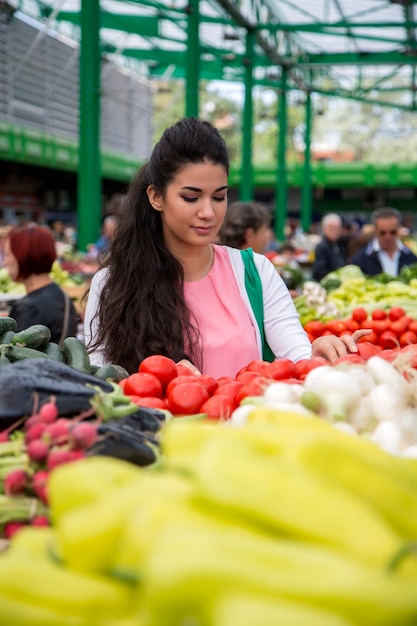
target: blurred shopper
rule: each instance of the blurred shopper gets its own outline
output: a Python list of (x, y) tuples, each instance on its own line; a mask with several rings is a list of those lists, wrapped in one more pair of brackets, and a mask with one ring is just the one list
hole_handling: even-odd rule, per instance
[(342, 219), (336, 214), (328, 214), (322, 219), (321, 226), (322, 237), (315, 249), (313, 266), (312, 267), (312, 279), (319, 281), (330, 272), (338, 269), (346, 264), (346, 255), (344, 247), (339, 242), (342, 232)]
[(370, 242), (354, 254), (350, 260), (351, 264), (358, 265), (365, 275), (375, 275), (381, 273), (385, 273), (392, 276), (397, 276), (402, 267), (417, 263), (417, 256), (401, 241), (400, 236), (401, 223), (402, 219), (401, 214), (397, 209), (390, 207), (383, 207), (373, 212), (372, 217), (372, 222), (374, 226), (374, 235)]
[(102, 233), (100, 237), (95, 244), (95, 248), (96, 248), (99, 254), (105, 252), (109, 250), (113, 242), (118, 224), (120, 220), (115, 216), (109, 216), (104, 219), (102, 229)]
[(9, 315), (17, 321), (17, 331), (23, 330), (32, 325), (39, 324), (47, 326), (51, 332), (51, 342), (60, 343), (68, 336), (76, 336), (78, 316), (71, 300), (51, 278), (49, 273), (56, 258), (56, 249), (54, 237), (50, 229), (36, 224), (31, 224), (26, 226), (14, 228), (9, 233), (5, 243), (5, 258), (4, 265), (8, 270), (12, 280), (24, 285), (27, 295), (12, 305)]
[(272, 217), (270, 211), (262, 204), (255, 202), (243, 202), (237, 201), (228, 206), (225, 218), (222, 226), (219, 232), (219, 243), (232, 247), (242, 249), (252, 248), (253, 252), (262, 253), (266, 251), (271, 241), (271, 225)]

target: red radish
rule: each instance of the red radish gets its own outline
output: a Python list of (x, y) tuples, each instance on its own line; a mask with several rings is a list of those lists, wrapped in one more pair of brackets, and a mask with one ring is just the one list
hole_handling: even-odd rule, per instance
[(38, 423), (33, 425), (26, 431), (25, 436), (25, 443), (27, 444), (34, 439), (38, 439), (42, 436), (45, 431), (46, 427), (46, 425), (39, 422)]
[(59, 414), (55, 401), (51, 401), (44, 404), (39, 410), (39, 417), (42, 422), (49, 423), (53, 422), (57, 419)]
[(92, 446), (96, 442), (97, 438), (97, 426), (89, 422), (81, 422), (71, 429), (71, 438), (73, 442), (75, 447), (80, 448), (84, 450)]
[(3, 486), (5, 494), (9, 496), (16, 494), (21, 493), (25, 490), (28, 485), (29, 479), (28, 475), (24, 469), (14, 469), (6, 475), (3, 482)]
[(7, 522), (4, 526), (4, 534), (6, 539), (11, 539), (18, 531), (27, 526), (28, 525), (22, 522)]
[(9, 433), (7, 431), (3, 431), (1, 432), (0, 433), (0, 443), (3, 443), (9, 441)]
[(69, 439), (69, 433), (71, 424), (71, 420), (63, 418), (60, 418), (52, 423), (47, 425), (44, 433), (53, 444), (57, 444), (61, 445), (67, 443)]
[(33, 462), (37, 463), (41, 463), (46, 460), (49, 453), (49, 447), (47, 443), (41, 439), (34, 439), (27, 444), (27, 452), (29, 457)]
[(36, 495), (40, 498), (43, 503), (47, 505), (48, 503), (47, 483), (49, 475), (49, 472), (45, 470), (39, 470), (34, 474), (31, 485), (32, 489)]
[(73, 450), (55, 449), (50, 452), (47, 461), (47, 466), (49, 470), (51, 470), (60, 465), (68, 463), (85, 457), (82, 451)]
[(40, 527), (49, 526), (49, 521), (47, 517), (40, 515), (34, 517), (31, 521), (31, 525)]
[(24, 425), (24, 430), (27, 431), (34, 425), (40, 423), (40, 418), (38, 414), (36, 413), (27, 418)]

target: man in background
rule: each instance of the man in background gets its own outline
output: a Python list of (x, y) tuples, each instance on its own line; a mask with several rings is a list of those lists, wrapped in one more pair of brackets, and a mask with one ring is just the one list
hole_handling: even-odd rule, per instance
[(392, 276), (397, 276), (402, 267), (417, 263), (417, 257), (407, 246), (403, 244), (400, 238), (400, 232), (402, 219), (400, 213), (397, 209), (389, 207), (384, 207), (373, 212), (372, 217), (372, 222), (374, 225), (374, 237), (368, 244), (357, 251), (352, 257), (349, 262), (360, 267), (364, 274), (369, 275), (376, 275), (380, 273), (385, 273)]
[(346, 264), (345, 248), (341, 246), (339, 242), (342, 232), (342, 219), (336, 214), (328, 214), (322, 219), (321, 226), (322, 237), (315, 250), (315, 256), (312, 268), (312, 279), (319, 281), (330, 272), (338, 269)]

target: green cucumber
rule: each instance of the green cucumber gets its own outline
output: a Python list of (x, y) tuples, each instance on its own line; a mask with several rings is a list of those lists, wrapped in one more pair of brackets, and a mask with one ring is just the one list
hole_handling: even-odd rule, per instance
[(129, 376), (128, 372), (121, 366), (111, 364), (107, 364), (99, 368), (94, 374), (95, 376), (104, 380), (110, 379), (114, 382), (118, 383)]
[(15, 332), (10, 330), (9, 331), (5, 331), (4, 333), (0, 335), (0, 345), (13, 343), (12, 342), (15, 334)]
[(38, 350), (28, 347), (15, 345), (11, 345), (5, 349), (5, 355), (10, 362), (14, 362), (19, 361), (26, 359), (43, 358), (47, 359), (52, 360), (47, 354)]
[(10, 364), (10, 363), (9, 359), (5, 356), (4, 355), (0, 355), (0, 367), (4, 365)]
[(43, 348), (51, 340), (51, 334), (50, 330), (47, 326), (40, 324), (34, 324), (23, 330), (15, 333), (12, 342), (14, 345), (18, 345), (34, 349)]
[(2, 334), (7, 331), (11, 331), (16, 332), (17, 330), (17, 321), (10, 317), (0, 317), (0, 334)]
[(91, 365), (89, 355), (85, 346), (80, 340), (75, 337), (67, 337), (62, 344), (63, 352), (66, 364), (76, 369), (85, 373), (91, 374)]
[(48, 342), (42, 350), (43, 353), (50, 357), (55, 361), (62, 363), (65, 363), (65, 359), (64, 355), (63, 350), (57, 343), (52, 342)]

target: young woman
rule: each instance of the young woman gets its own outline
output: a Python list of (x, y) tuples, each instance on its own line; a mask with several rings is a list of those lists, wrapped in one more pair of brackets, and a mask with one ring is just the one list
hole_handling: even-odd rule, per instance
[[(155, 146), (148, 162), (140, 170), (131, 185), (110, 255), (102, 269), (93, 277), (85, 315), (85, 338), (94, 364), (113, 363), (122, 365), (131, 373), (136, 372), (140, 363), (147, 355), (162, 354), (185, 364), (194, 372), (206, 373), (216, 377), (235, 374), (252, 360), (262, 358), (261, 336), (245, 287), (245, 271), (240, 250), (214, 244), (226, 214), (229, 164), (227, 146), (217, 130), (208, 123), (187, 117), (168, 128)], [(286, 357), (295, 361), (315, 354), (333, 360), (338, 356), (357, 349), (354, 336), (318, 338), (312, 346), (299, 321), (299, 317), (287, 288), (269, 260), (262, 255), (254, 254), (255, 262), (263, 285), (264, 328), (268, 344), (277, 358)]]
[(23, 330), (31, 325), (40, 324), (47, 326), (51, 332), (51, 341), (57, 343), (69, 336), (75, 336), (76, 332), (78, 315), (70, 298), (66, 297), (61, 289), (50, 277), (50, 272), (56, 257), (56, 250), (54, 237), (50, 229), (34, 224), (12, 229), (8, 235), (5, 244), (5, 255), (4, 266), (8, 269), (11, 279), (24, 285), (27, 295), (12, 305), (9, 315), (17, 321), (17, 331)]

